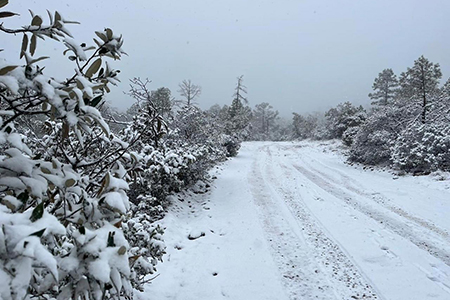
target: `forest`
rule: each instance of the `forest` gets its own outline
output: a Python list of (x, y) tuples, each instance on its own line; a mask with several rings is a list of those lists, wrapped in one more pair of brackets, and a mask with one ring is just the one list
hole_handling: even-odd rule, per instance
[[(202, 87), (188, 79), (181, 79), (177, 97), (166, 87), (153, 88), (150, 79), (120, 77), (120, 58), (126, 54), (123, 48), (124, 38), (109, 28), (93, 32), (93, 41), (88, 43), (76, 41), (70, 31), (70, 26), (82, 26), (54, 11), (43, 17), (32, 12), (29, 22), (18, 28), (7, 27), (7, 19), (19, 17), (8, 9), (8, 0), (0, 0), (1, 35), (15, 35), (18, 44), (0, 46), (16, 48), (23, 65), (13, 65), (0, 58), (0, 284), (0, 298), (5, 300), (32, 299), (132, 299), (134, 291), (142, 291), (154, 278), (157, 266), (165, 256), (164, 228), (154, 223), (162, 218), (172, 203), (174, 195), (191, 187), (199, 181), (209, 182), (213, 180), (209, 172), (212, 168), (238, 155), (242, 143), (249, 141), (341, 140), (349, 164), (387, 168), (400, 174), (424, 175), (439, 171), (450, 171), (450, 81), (443, 83), (439, 64), (420, 56), (402, 73), (397, 75), (389, 68), (382, 70), (373, 82), (370, 107), (358, 106), (346, 101), (323, 113), (301, 114), (293, 112), (292, 119), (281, 118), (275, 107), (265, 101), (251, 108), (243, 75), (236, 77), (236, 86), (230, 86), (230, 104), (202, 110), (197, 102), (201, 96)], [(129, 85), (127, 96), (135, 101), (124, 113), (107, 102), (107, 94), (118, 85)], [(74, 72), (58, 79), (45, 72), (46, 60), (56, 60), (73, 65)], [(67, 48), (60, 57), (35, 56), (40, 43), (59, 43)]]

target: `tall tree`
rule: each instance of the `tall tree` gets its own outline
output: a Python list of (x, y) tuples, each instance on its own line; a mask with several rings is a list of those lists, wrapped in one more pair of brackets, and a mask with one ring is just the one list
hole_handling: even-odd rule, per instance
[(171, 115), (173, 103), (173, 100), (171, 96), (171, 92), (169, 88), (161, 87), (156, 90), (151, 92), (151, 102), (153, 103), (154, 107), (159, 114), (165, 118), (167, 118)]
[(247, 88), (243, 83), (243, 76), (245, 75), (242, 75), (237, 78), (237, 84), (235, 89), (235, 93), (233, 95), (233, 103), (235, 102), (239, 102), (242, 104), (248, 104), (248, 101), (246, 97), (244, 97), (244, 94), (247, 94)]
[(372, 88), (374, 92), (369, 94), (369, 97), (373, 100), (372, 105), (387, 105), (394, 97), (396, 91), (398, 87), (398, 81), (392, 69), (384, 69), (378, 76), (374, 81)]
[(431, 62), (423, 56), (421, 56), (414, 62), (414, 66), (401, 74), (400, 78), (401, 96), (416, 100), (420, 100), (422, 108), (422, 123), (426, 123), (426, 117), (430, 99), (434, 93), (438, 91), (438, 85), (442, 75), (439, 64), (435, 64)]
[(243, 84), (243, 74), (237, 78), (237, 83), (233, 97), (232, 103), (228, 111), (228, 115), (229, 115), (227, 124), (227, 131), (232, 134), (236, 133), (238, 134), (247, 127), (251, 119), (251, 108), (246, 105), (248, 102), (247, 98), (243, 95), (247, 93), (246, 87)]
[(185, 102), (187, 106), (191, 106), (196, 98), (200, 96), (202, 90), (200, 86), (193, 84), (190, 79), (188, 80), (184, 80), (179, 84), (179, 88), (181, 88), (177, 91), (179, 92), (181, 96), (185, 98)]
[(278, 111), (274, 111), (272, 106), (266, 102), (262, 102), (264, 103), (257, 104), (254, 111), (253, 115), (253, 119), (255, 123), (256, 128), (254, 128), (255, 131), (267, 137), (270, 133), (270, 130), (278, 116)]
[(318, 117), (317, 115), (312, 115), (310, 114), (306, 116), (306, 117), (296, 113), (293, 113), (293, 121), (292, 121), (294, 137), (297, 138), (301, 139), (312, 138), (314, 135), (319, 122)]

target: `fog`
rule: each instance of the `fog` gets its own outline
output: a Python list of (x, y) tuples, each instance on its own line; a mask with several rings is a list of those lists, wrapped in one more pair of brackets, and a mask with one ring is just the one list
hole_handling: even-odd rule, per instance
[[(397, 75), (408, 68), (421, 54), (441, 66), (446, 81), (449, 73), (448, 55), (450, 49), (448, 13), (450, 9), (450, 2), (445, 0), (429, 1), (417, 0), (383, 1), (293, 1), (289, 0), (273, 1), (207, 1), (197, 0), (155, 1), (141, 0), (123, 1), (113, 0), (89, 1), (47, 0), (43, 1), (11, 1), (7, 9), (20, 13), (21, 18), (3, 19), (8, 27), (28, 23), (30, 19), (27, 9), (46, 17), (46, 7), (51, 11), (57, 10), (65, 17), (82, 23), (69, 27), (78, 42), (92, 42), (94, 31), (109, 27), (125, 38), (124, 50), (130, 55), (112, 64), (121, 71), (122, 84), (112, 90), (107, 99), (115, 106), (124, 109), (132, 104), (133, 100), (122, 93), (128, 89), (128, 79), (134, 77), (148, 78), (152, 81), (151, 88), (168, 87), (178, 99), (178, 84), (184, 79), (191, 79), (193, 83), (202, 86), (203, 92), (198, 101), (200, 107), (207, 108), (216, 103), (223, 105), (231, 102), (237, 76), (244, 75), (244, 83), (248, 89), (248, 98), (250, 106), (267, 101), (287, 117), (292, 112), (304, 113), (324, 110), (344, 101), (367, 105), (371, 102), (367, 95), (377, 74), (385, 68), (392, 68)], [(47, 67), (56, 75), (67, 76), (74, 70), (70, 61), (62, 58), (62, 46), (49, 41), (38, 45), (38, 55), (51, 53), (52, 58)], [(7, 38), (1, 42), (0, 48), (8, 48), (2, 55), (10, 61), (18, 61), (21, 37)]]

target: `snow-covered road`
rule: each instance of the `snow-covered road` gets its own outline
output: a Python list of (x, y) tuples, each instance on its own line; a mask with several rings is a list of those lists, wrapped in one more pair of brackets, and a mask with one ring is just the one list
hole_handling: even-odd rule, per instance
[(337, 150), (338, 143), (303, 142), (299, 143), (244, 143), (239, 155), (214, 171), (217, 177), (208, 193), (187, 195), (178, 200), (162, 223), (167, 227), (165, 238), (168, 249), (165, 262), (160, 265), (160, 276), (140, 295), (142, 299), (378, 299), (408, 300), (418, 299), (450, 299), (450, 181), (431, 177), (398, 177), (388, 172), (367, 170), (344, 163), (345, 159)]

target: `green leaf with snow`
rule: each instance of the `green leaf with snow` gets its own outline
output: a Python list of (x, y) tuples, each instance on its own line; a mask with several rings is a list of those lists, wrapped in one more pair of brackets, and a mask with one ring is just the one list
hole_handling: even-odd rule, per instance
[(105, 31), (106, 31), (106, 35), (109, 41), (110, 40), (113, 38), (113, 33), (111, 29), (110, 28), (106, 28)]
[(108, 40), (108, 39), (106, 35), (100, 32), (96, 31), (95, 33), (105, 44)]
[(8, 73), (12, 71), (18, 67), (19, 66), (7, 66), (0, 69), (0, 76), (6, 75)]
[(100, 69), (102, 62), (102, 60), (103, 59), (99, 58), (93, 62), (86, 72), (86, 77), (90, 78)]
[(95, 107), (99, 104), (103, 97), (104, 96), (100, 95), (98, 96), (97, 96), (90, 101), (89, 105), (93, 107)]
[(73, 179), (71, 178), (65, 181), (65, 186), (67, 187), (71, 187), (75, 185), (76, 181)]
[(29, 65), (30, 63), (30, 65), (35, 63), (49, 58), (48, 56), (42, 56), (44, 57), (40, 57), (36, 59), (30, 60)]
[(42, 202), (36, 206), (33, 211), (30, 217), (31, 222), (35, 222), (40, 219), (42, 218), (44, 211), (44, 203)]
[(32, 236), (42, 237), (42, 236), (44, 233), (46, 229), (45, 227), (44, 229), (42, 229), (31, 234), (29, 235)]

